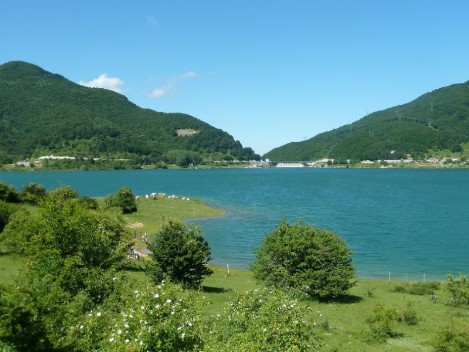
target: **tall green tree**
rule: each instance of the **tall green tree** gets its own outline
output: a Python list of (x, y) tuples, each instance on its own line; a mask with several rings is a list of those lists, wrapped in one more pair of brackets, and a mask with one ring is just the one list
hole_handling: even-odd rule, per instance
[(166, 278), (175, 283), (188, 287), (195, 288), (199, 287), (204, 277), (213, 274), (212, 270), (207, 267), (207, 264), (210, 259), (210, 249), (208, 243), (203, 237), (202, 231), (199, 227), (183, 224), (174, 220), (168, 220), (163, 225), (161, 230), (156, 235), (154, 241), (147, 246), (151, 251), (151, 262), (148, 266), (148, 274), (156, 284)]
[(114, 194), (108, 195), (106, 198), (106, 205), (110, 207), (115, 207), (120, 208), (123, 214), (127, 214), (131, 213), (136, 212), (138, 208), (135, 196), (130, 188), (126, 187), (122, 187)]
[(0, 200), (0, 233), (2, 232), (4, 228), (8, 223), (12, 214), (17, 210), (17, 206), (13, 204)]
[(13, 186), (0, 182), (0, 200), (10, 203), (18, 203), (20, 202), (20, 198), (18, 193)]
[(355, 272), (352, 262), (352, 254), (345, 242), (332, 232), (324, 229), (314, 227), (301, 221), (299, 221), (292, 225), (285, 220), (278, 225), (276, 229), (265, 237), (261, 245), (256, 251), (256, 258), (251, 267), (255, 277), (268, 285), (287, 290), (293, 289), (304, 293), (310, 296), (325, 300), (336, 299), (347, 294), (348, 289), (355, 284), (353, 280)]
[[(102, 212), (90, 209), (74, 199), (63, 200), (59, 197), (49, 197), (35, 213), (31, 214), (24, 225), (27, 244), (28, 263), (15, 285), (0, 297), (0, 339), (15, 346), (18, 351), (46, 351), (75, 350), (74, 342), (64, 339), (65, 332), (88, 312), (100, 306), (113, 304), (118, 287), (114, 279), (127, 257), (131, 236), (121, 221), (109, 217)], [(26, 220), (24, 216), (12, 219), (8, 226), (18, 229), (22, 228), (20, 221)]]

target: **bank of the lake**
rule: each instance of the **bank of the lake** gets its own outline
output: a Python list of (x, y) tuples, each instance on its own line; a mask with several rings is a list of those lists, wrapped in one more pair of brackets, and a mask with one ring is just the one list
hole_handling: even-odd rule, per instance
[(263, 236), (273, 230), (280, 220), (285, 218), (291, 221), (302, 219), (316, 226), (326, 227), (345, 239), (354, 253), (354, 260), (360, 277), (368, 278), (404, 280), (423, 280), (444, 279), (447, 273), (467, 273), (469, 265), (467, 254), (469, 239), (467, 235), (469, 204), (469, 170), (349, 169), (273, 169), (158, 170), (144, 170), (120, 171), (0, 173), (0, 179), (19, 188), (30, 182), (38, 182), (50, 189), (65, 184), (76, 188), (82, 195), (101, 196), (114, 192), (121, 186), (130, 186), (135, 194), (143, 195), (158, 192), (199, 199), (214, 207), (227, 210), (227, 215), (196, 221), (202, 226), (212, 250), (213, 263), (225, 267), (227, 263), (232, 267), (247, 268), (253, 257), (253, 249), (259, 245)]

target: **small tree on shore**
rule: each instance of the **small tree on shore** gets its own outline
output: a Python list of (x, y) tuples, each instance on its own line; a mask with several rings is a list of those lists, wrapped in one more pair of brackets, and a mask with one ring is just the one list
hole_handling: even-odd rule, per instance
[(172, 220), (168, 220), (163, 225), (161, 231), (157, 233), (153, 242), (148, 247), (151, 252), (151, 263), (148, 265), (147, 272), (154, 282), (158, 283), (167, 278), (174, 283), (180, 284), (186, 287), (195, 288), (199, 287), (204, 277), (214, 273), (206, 266), (210, 258), (210, 249), (208, 243), (203, 237), (202, 232), (199, 227), (195, 226), (185, 225), (179, 222)]
[(136, 198), (133, 193), (131, 189), (127, 187), (122, 187), (115, 193), (117, 194), (112, 194), (106, 197), (105, 202), (106, 202), (106, 206), (111, 207), (115, 207), (120, 208), (123, 214), (129, 214), (137, 211), (138, 207), (137, 208)]
[(276, 229), (265, 237), (261, 245), (256, 251), (256, 258), (251, 268), (256, 278), (263, 281), (268, 285), (283, 289), (299, 291), (310, 296), (325, 300), (336, 299), (347, 294), (348, 290), (355, 284), (353, 280), (355, 272), (352, 262), (352, 255), (345, 242), (332, 232), (324, 229), (316, 228), (301, 221), (291, 225), (286, 221), (282, 221)]

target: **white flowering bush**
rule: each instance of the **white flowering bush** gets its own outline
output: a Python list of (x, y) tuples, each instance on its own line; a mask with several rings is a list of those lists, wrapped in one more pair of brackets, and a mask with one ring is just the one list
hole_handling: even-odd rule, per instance
[(311, 308), (303, 305), (299, 305), (297, 301), (284, 292), (274, 289), (261, 289), (239, 294), (232, 302), (228, 303), (223, 313), (213, 317), (212, 325), (208, 332), (207, 342), (205, 347), (205, 351), (311, 351), (319, 349), (319, 339), (313, 330), (317, 324), (309, 319)]
[(120, 312), (106, 312), (102, 310), (95, 310), (89, 313), (81, 320), (69, 328), (69, 339), (75, 341), (76, 350), (90, 351), (94, 350), (117, 351), (202, 351), (201, 327), (199, 310), (201, 303), (194, 300), (193, 293), (185, 291), (177, 285), (163, 283), (157, 286), (152, 285), (136, 288), (126, 301), (124, 306)]

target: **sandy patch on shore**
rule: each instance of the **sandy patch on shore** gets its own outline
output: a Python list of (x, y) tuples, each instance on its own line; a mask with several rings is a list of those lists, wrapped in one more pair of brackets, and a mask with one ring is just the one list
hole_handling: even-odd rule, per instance
[(135, 222), (137, 223), (131, 223), (127, 225), (127, 227), (132, 228), (141, 228), (145, 225), (144, 224), (140, 222)]

